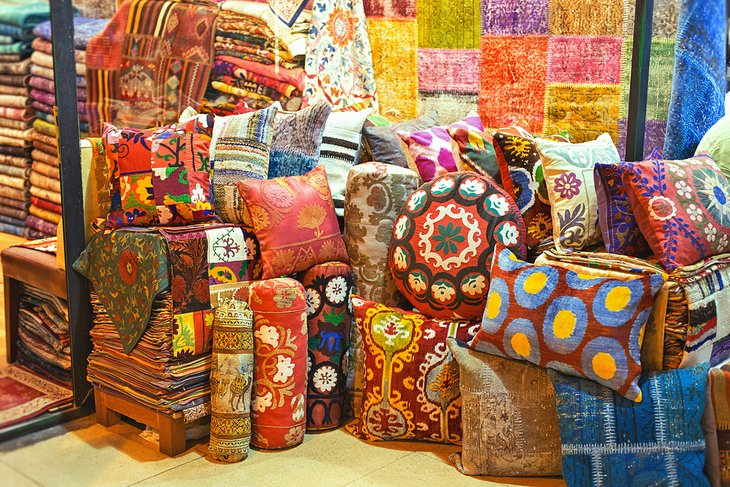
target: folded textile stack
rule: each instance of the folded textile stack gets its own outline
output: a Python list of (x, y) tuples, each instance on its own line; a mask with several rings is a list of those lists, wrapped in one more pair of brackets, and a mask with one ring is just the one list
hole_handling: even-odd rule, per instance
[(203, 111), (224, 115), (243, 112), (247, 110), (265, 108), (278, 100), (287, 110), (296, 110), (300, 107), (304, 76), (303, 65), (306, 48), (306, 39), (311, 15), (310, 11), (304, 11), (290, 29), (265, 4), (243, 1), (227, 1), (222, 4), (218, 19), (214, 46), (215, 50), (215, 61), (212, 66), (211, 79), (202, 107)]
[(32, 286), (24, 285), (20, 300), (18, 323), (18, 334), (17, 349), (19, 362), (43, 377), (66, 386), (71, 386), (71, 367), (68, 307), (65, 301)]
[[(30, 77), (28, 82), (31, 105), (36, 117), (31, 134), (33, 144), (32, 159), (32, 170), (30, 174), (30, 209), (25, 222), (28, 227), (44, 235), (55, 235), (61, 218), (61, 205), (60, 174), (55, 122), (53, 113), (56, 102), (53, 63), (53, 51), (50, 22), (43, 22), (34, 28), (33, 32), (36, 37), (32, 41), (33, 52), (30, 58)], [(88, 118), (86, 112), (86, 46), (90, 38), (102, 30), (108, 21), (76, 17), (74, 21), (74, 39), (76, 63), (78, 109), (82, 136), (88, 135)]]
[(32, 28), (38, 23), (49, 18), (49, 8), (47, 3), (30, 3), (14, 0), (7, 0), (0, 10), (0, 231), (30, 238), (36, 238), (42, 236), (39, 232), (26, 228), (25, 220), (28, 215), (29, 201), (29, 181), (31, 161), (30, 156), (32, 131), (31, 126), (33, 113), (28, 95), (28, 78), (31, 62), (28, 57), (31, 53)]

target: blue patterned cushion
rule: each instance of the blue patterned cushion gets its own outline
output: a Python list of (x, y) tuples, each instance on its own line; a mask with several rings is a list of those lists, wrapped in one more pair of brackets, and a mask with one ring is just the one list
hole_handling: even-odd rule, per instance
[(644, 374), (639, 382), (644, 399), (641, 403), (631, 402), (597, 383), (549, 371), (556, 391), (558, 418), (562, 443), (563, 475), (568, 486), (601, 485), (635, 485), (639, 486), (658, 485), (710, 486), (703, 472), (705, 460), (705, 442), (700, 420), (704, 410), (708, 368), (708, 364), (701, 364), (690, 368)]

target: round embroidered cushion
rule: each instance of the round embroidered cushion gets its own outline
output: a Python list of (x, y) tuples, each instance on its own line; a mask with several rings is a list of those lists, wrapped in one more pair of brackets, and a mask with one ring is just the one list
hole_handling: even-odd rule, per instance
[(496, 242), (501, 242), (520, 258), (525, 258), (526, 232), (518, 207), (512, 198), (490, 178), (471, 172), (458, 172), (441, 176), (423, 185), (410, 196), (395, 222), (389, 253), (389, 264), (397, 286), (404, 296), (422, 313), (435, 318), (448, 319), (481, 319), (484, 310), (489, 284), (489, 271)]

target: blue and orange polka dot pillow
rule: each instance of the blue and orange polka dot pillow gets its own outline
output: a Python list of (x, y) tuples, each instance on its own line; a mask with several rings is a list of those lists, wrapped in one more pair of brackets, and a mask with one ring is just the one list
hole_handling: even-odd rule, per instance
[(666, 275), (659, 273), (623, 280), (585, 275), (556, 266), (538, 266), (521, 261), (506, 247), (499, 245), (492, 260), (490, 288), (481, 328), (471, 343), (472, 347), (481, 351), (525, 361), (571, 375), (592, 380), (616, 391), (624, 397), (637, 402), (641, 402), (641, 391), (637, 383), (642, 370), (640, 358), (645, 326), (652, 309), (654, 298), (664, 284)]

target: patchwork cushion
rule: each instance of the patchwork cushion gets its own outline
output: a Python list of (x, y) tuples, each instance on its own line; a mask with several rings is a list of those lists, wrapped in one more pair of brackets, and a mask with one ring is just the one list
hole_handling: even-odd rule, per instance
[(730, 187), (727, 180), (713, 160), (704, 153), (689, 159), (673, 161), (665, 160), (643, 161), (627, 167), (623, 175), (623, 182), (640, 229), (653, 252), (668, 272), (682, 266), (691, 265), (705, 258), (730, 251)]
[(213, 346), (211, 376), (211, 417), (209, 451), (215, 460), (232, 463), (245, 459), (248, 454), (251, 435), (251, 420), (250, 416), (251, 396), (254, 374), (253, 312), (245, 302), (231, 299), (221, 304), (215, 311), (215, 318), (213, 326)]
[(562, 251), (583, 249), (601, 242), (601, 233), (598, 221), (598, 205), (593, 174), (595, 164), (599, 162), (613, 164), (620, 163), (620, 157), (610, 135), (606, 133), (591, 141), (578, 144), (551, 141), (543, 139), (536, 139), (535, 143), (541, 155), (549, 199), (552, 209), (553, 233), (556, 248)]
[[(357, 292), (364, 299), (396, 307), (408, 307), (408, 301), (400, 294), (388, 265), (388, 247), (391, 241), (394, 223), (410, 194), (418, 188), (419, 176), (409, 169), (377, 162), (371, 162), (354, 166), (350, 169), (345, 197), (345, 227), (344, 240), (354, 273)], [(347, 385), (349, 404), (354, 416), (358, 416), (361, 408), (364, 367), (361, 335), (354, 325), (351, 331)]]
[(428, 129), (408, 132), (398, 131), (399, 136), (407, 146), (410, 157), (422, 180), (426, 182), (446, 173), (457, 171), (457, 162), (458, 156), (452, 146), (452, 140), (447, 131), (451, 128), (462, 128), (483, 131), (484, 127), (477, 113), (472, 113), (465, 118), (448, 126), (439, 126)]
[(373, 161), (404, 167), (408, 167), (408, 162), (403, 148), (401, 139), (397, 134), (398, 131), (407, 132), (419, 131), (434, 127), (439, 124), (436, 114), (426, 114), (416, 119), (402, 122), (396, 124), (381, 126), (365, 126), (363, 129), (363, 141)]
[(449, 319), (454, 318), (479, 319), (484, 309), (489, 281), (489, 267), (495, 244), (501, 241), (523, 259), (525, 255), (525, 230), (518, 210), (512, 198), (489, 178), (474, 173), (461, 172), (440, 177), (424, 185), (412, 194), (396, 220), (389, 252), (389, 265), (400, 291), (421, 312), (435, 318)]
[(259, 243), (263, 268), (262, 278), (266, 279), (294, 273), (331, 260), (348, 261), (348, 256), (340, 232), (325, 171), (323, 167), (317, 167), (306, 175), (260, 181), (256, 180), (239, 181), (238, 186), (245, 208), (246, 223), (253, 227)]
[(555, 405), (555, 392), (546, 370), (526, 362), (520, 362), (468, 349), (459, 345), (456, 340), (449, 338), (447, 343), (460, 369), (460, 388), (462, 403), (463, 452), (451, 454), (451, 459), (462, 473), (469, 475), (510, 476), (552, 476), (561, 474), (560, 438)]
[(225, 222), (243, 223), (243, 209), (236, 186), (237, 181), (245, 179), (266, 179), (269, 171), (269, 161), (274, 119), (277, 112), (276, 106), (267, 109), (244, 114), (216, 118), (210, 150), (210, 156), (214, 170), (213, 177), (213, 187), (218, 213)]
[(307, 402), (307, 430), (325, 430), (339, 427), (344, 418), (346, 391), (347, 355), (352, 317), (350, 297), (354, 287), (354, 275), (349, 265), (339, 262), (331, 262), (317, 265), (304, 272), (300, 279), (305, 288), (306, 296), (308, 327), (308, 379)]
[(461, 404), (458, 367), (446, 345), (446, 339), (451, 336), (463, 341), (470, 339), (480, 326), (476, 322), (439, 320), (353, 297), (352, 301), (356, 322), (364, 341), (366, 378), (363, 399), (363, 408), (357, 424), (347, 427), (356, 437), (368, 440), (423, 440), (446, 443), (461, 443)]
[(641, 402), (641, 394), (636, 382), (641, 371), (640, 355), (644, 329), (652, 307), (654, 297), (662, 287), (667, 276), (657, 273), (630, 280), (603, 278), (581, 274), (563, 268), (548, 265), (540, 266), (522, 262), (509, 250), (500, 245), (495, 255), (487, 304), (481, 329), (471, 344), (477, 350), (531, 362), (538, 365), (593, 380), (617, 391), (629, 399)]
[(638, 384), (645, 399), (640, 404), (630, 402), (596, 383), (550, 371), (550, 376), (556, 391), (558, 417), (562, 442), (563, 476), (568, 486), (599, 485), (677, 485), (708, 486), (709, 482), (703, 473), (705, 458), (705, 442), (700, 422), (705, 406), (708, 365), (704, 364), (688, 368), (643, 375)]
[(347, 111), (331, 113), (325, 124), (320, 151), (319, 165), (324, 167), (327, 173), (327, 177), (335, 206), (335, 213), (341, 217), (344, 213), (345, 190), (349, 169), (356, 164), (358, 159), (363, 125), (367, 117), (372, 112), (371, 108), (355, 112)]
[(304, 438), (306, 418), (307, 360), (307, 328), (305, 291), (302, 284), (291, 278), (282, 278), (253, 282), (248, 290), (248, 301), (254, 313), (254, 348), (255, 366), (252, 408), (252, 421), (253, 431), (251, 445), (257, 448), (270, 449), (280, 449), (298, 445)]
[(331, 111), (331, 105), (322, 102), (296, 112), (288, 112), (278, 111), (275, 118), (270, 153), (268, 178), (273, 178), (303, 175), (316, 167), (320, 153), (320, 147), (326, 121)]
[[(618, 164), (597, 162), (594, 168), (594, 181), (598, 203), (599, 223), (603, 239), (607, 252), (612, 253), (640, 257), (647, 255), (649, 251), (648, 244), (640, 231), (638, 223), (633, 213), (627, 192), (623, 183), (622, 177), (626, 166), (631, 166), (633, 162), (622, 162)], [(651, 153), (650, 160), (660, 160), (662, 155), (656, 147)]]
[(199, 117), (180, 124), (175, 124), (150, 131), (140, 131), (133, 129), (120, 129), (110, 124), (104, 123), (102, 140), (107, 158), (111, 205), (106, 224), (113, 228), (125, 226), (180, 225), (217, 220), (210, 191), (209, 148), (213, 126), (213, 115)]
[(541, 160), (534, 141), (529, 133), (523, 134), (499, 131), (494, 134), (494, 148), (501, 175), (502, 185), (509, 194), (513, 195), (523, 217), (527, 233), (527, 247), (534, 248), (546, 239), (552, 236), (553, 225), (550, 205)]

